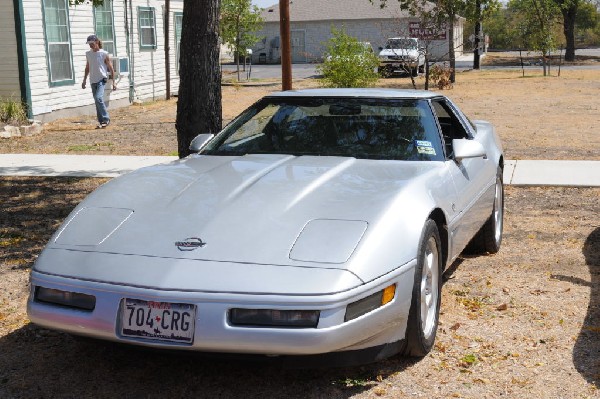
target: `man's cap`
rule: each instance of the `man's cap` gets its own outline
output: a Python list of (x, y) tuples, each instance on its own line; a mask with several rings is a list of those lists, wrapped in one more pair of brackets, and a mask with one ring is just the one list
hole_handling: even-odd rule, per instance
[(98, 40), (97, 36), (95, 35), (89, 35), (87, 38), (87, 44), (89, 44), (93, 42), (97, 42)]

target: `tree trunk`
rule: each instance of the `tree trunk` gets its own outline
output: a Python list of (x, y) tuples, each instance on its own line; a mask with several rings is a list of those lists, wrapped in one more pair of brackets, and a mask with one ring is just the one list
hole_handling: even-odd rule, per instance
[(542, 60), (543, 72), (543, 76), (547, 76), (548, 75), (547, 64), (547, 55), (546, 51), (542, 51)]
[(235, 28), (237, 33), (236, 36), (235, 46), (236, 62), (237, 80), (239, 83), (240, 79), (240, 56), (241, 58), (240, 49), (240, 15), (238, 11), (238, 14), (236, 18), (236, 24)]
[(218, 41), (220, 0), (184, 0), (183, 18), (180, 47), (180, 82), (176, 121), (178, 148), (179, 157), (182, 158), (190, 154), (189, 145), (195, 136), (202, 133), (216, 133), (221, 130), (222, 122), (221, 87), (221, 76), (219, 66), (219, 45)]
[(563, 19), (563, 30), (566, 42), (565, 61), (575, 61), (575, 17), (576, 19), (578, 5), (576, 1), (573, 1), (570, 7), (562, 9)]
[(427, 50), (426, 49), (425, 60), (425, 84), (424, 88), (425, 90), (429, 90), (430, 69), (429, 64), (429, 59)]

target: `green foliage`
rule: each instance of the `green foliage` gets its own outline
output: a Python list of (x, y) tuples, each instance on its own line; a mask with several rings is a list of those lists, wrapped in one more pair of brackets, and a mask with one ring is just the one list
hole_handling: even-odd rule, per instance
[(575, 22), (575, 32), (576, 40), (580, 43), (577, 45), (590, 46), (596, 46), (600, 45), (600, 12), (595, 3), (583, 2), (579, 4), (579, 6)]
[(12, 99), (6, 99), (4, 100), (0, 99), (0, 122), (11, 124), (19, 124), (28, 120), (25, 106), (19, 101)]
[(494, 49), (514, 49), (519, 47), (518, 43), (520, 39), (518, 37), (518, 32), (516, 28), (515, 22), (518, 18), (514, 15), (514, 10), (510, 10), (506, 8), (502, 8), (490, 13), (485, 27), (485, 32), (490, 38), (490, 47)]
[(251, 47), (262, 38), (255, 35), (254, 32), (261, 29), (263, 21), (260, 15), (260, 11), (258, 7), (251, 4), (251, 0), (222, 0), (220, 14), (221, 12), (220, 25), (220, 35), (223, 42), (228, 44), (232, 47), (236, 54), (245, 54), (247, 48)]
[(323, 75), (322, 83), (327, 87), (369, 87), (374, 85), (378, 78), (377, 68), (379, 64), (379, 61), (373, 50), (357, 39), (345, 33), (343, 29), (339, 30), (332, 26), (332, 37), (326, 44), (326, 52), (328, 55), (322, 64), (317, 67), (317, 71)]
[(511, 0), (508, 4), (508, 8), (515, 10), (515, 15), (519, 15), (519, 21), (517, 27), (518, 34), (522, 47), (540, 52), (545, 55), (557, 48), (558, 39), (557, 34), (556, 27), (559, 22), (561, 15), (560, 9), (554, 0)]
[(474, 354), (465, 354), (460, 360), (460, 364), (461, 366), (466, 368), (470, 367), (474, 365), (478, 362), (478, 357)]
[(576, 19), (576, 24), (578, 28), (584, 30), (598, 28), (600, 21), (600, 13), (596, 7), (596, 5), (586, 2), (579, 4)]
[[(525, 20), (526, 14), (521, 10), (523, 9), (522, 2), (510, 2), (507, 7), (492, 12), (484, 25), (485, 29), (485, 33), (489, 35), (491, 39), (491, 48), (496, 49), (510, 49), (521, 48), (531, 50), (535, 49), (524, 39), (523, 41)], [(575, 36), (579, 46), (591, 46), (600, 45), (600, 13), (594, 4), (586, 1), (579, 3), (575, 24)], [(551, 30), (555, 40), (555, 44), (559, 46), (563, 45), (562, 31), (563, 27), (561, 22), (560, 9), (557, 9), (555, 23), (553, 23)]]

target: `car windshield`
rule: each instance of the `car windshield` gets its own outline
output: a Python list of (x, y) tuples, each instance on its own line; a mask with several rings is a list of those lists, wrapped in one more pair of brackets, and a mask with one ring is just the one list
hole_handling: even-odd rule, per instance
[(426, 100), (406, 99), (326, 98), (299, 97), (295, 98), (266, 97), (240, 115), (212, 140), (200, 153), (209, 155), (284, 154), (294, 155), (339, 156), (369, 159), (408, 160), (439, 161), (444, 159), (440, 136), (430, 106)]
[(389, 39), (386, 44), (385, 48), (388, 49), (417, 49), (417, 41), (413, 39)]

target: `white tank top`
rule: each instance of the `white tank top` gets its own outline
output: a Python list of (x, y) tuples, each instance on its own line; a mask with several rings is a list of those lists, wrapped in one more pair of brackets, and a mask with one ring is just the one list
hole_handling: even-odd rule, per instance
[(108, 54), (105, 50), (101, 49), (95, 53), (92, 49), (86, 52), (86, 58), (89, 64), (89, 69), (90, 83), (97, 83), (104, 79), (108, 77), (108, 69), (105, 63), (105, 60)]

